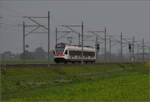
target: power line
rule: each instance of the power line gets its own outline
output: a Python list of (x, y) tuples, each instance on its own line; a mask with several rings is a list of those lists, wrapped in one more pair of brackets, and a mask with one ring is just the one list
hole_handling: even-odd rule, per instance
[(145, 60), (145, 55), (144, 57), (145, 53), (145, 49), (144, 42), (145, 44), (144, 39), (143, 37), (142, 43), (143, 45), (142, 44), (143, 50), (143, 63)]
[[(47, 54), (48, 58), (48, 66), (50, 66), (50, 11), (48, 11), (48, 16), (47, 17), (36, 17), (30, 16), (32, 17), (27, 16), (23, 16), (23, 18), (26, 18), (33, 23), (34, 23), (34, 25), (32, 24), (33, 25), (27, 24), (25, 24), (24, 20), (23, 23), (23, 58), (25, 58), (25, 52), (26, 54), (25, 47), (26, 47), (25, 40), (26, 36), (30, 35), (32, 33), (33, 34), (34, 33), (38, 34), (38, 33), (42, 34), (40, 33), (47, 33), (48, 35), (48, 56)], [(46, 26), (37, 21), (37, 18), (41, 19), (46, 18), (47, 18), (47, 22), (49, 24)], [(39, 32), (41, 31), (36, 32), (39, 28), (43, 28), (48, 32)], [(26, 31), (26, 27), (29, 27), (33, 29), (27, 32)]]
[(83, 63), (83, 36), (84, 30), (83, 32), (84, 28), (84, 25), (82, 20), (82, 22), (81, 26), (82, 24), (81, 28), (82, 40), (82, 65)]
[(120, 37), (120, 42), (121, 48), (120, 46), (121, 50), (121, 61), (123, 58), (123, 53), (122, 40), (122, 31), (120, 36), (121, 38)]
[(105, 57), (104, 58), (106, 63), (106, 57), (107, 45), (106, 47), (107, 43), (106, 45), (107, 38), (106, 40), (106, 35), (107, 31), (106, 33), (106, 28), (105, 26), (104, 33), (104, 42), (105, 46), (104, 47), (104, 51)]

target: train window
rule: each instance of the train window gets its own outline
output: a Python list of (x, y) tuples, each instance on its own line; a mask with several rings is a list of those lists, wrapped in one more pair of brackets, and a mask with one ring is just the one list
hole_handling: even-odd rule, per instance
[(63, 53), (64, 49), (62, 48), (56, 48), (56, 53)]
[(80, 56), (81, 56), (81, 51), (77, 51), (77, 55)]
[(73, 56), (79, 55), (79, 51), (69, 51), (69, 53), (72, 57)]
[(68, 53), (67, 49), (65, 52), (66, 56)]
[(72, 55), (73, 55), (73, 51), (69, 51), (69, 54)]
[[(69, 54), (72, 56), (82, 56), (82, 51), (69, 51)], [(84, 51), (83, 54), (83, 56), (87, 57), (91, 56), (89, 57), (94, 57), (95, 56), (95, 52), (88, 52)]]
[(56, 45), (56, 48), (65, 48), (65, 44), (64, 43), (60, 43)]
[(95, 55), (95, 53), (93, 52), (88, 52), (87, 51), (86, 56), (94, 57)]
[(64, 43), (60, 43), (56, 45), (56, 53), (63, 53), (64, 52), (65, 44)]

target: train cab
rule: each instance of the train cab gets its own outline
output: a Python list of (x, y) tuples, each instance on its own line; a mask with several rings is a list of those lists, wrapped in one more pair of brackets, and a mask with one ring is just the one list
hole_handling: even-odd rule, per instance
[[(70, 45), (63, 43), (58, 43), (54, 48), (53, 52), (54, 54), (54, 61), (57, 63), (65, 63), (70, 62), (74, 63), (75, 62), (80, 62), (80, 64), (83, 58), (84, 62), (88, 63), (89, 62), (95, 62), (96, 58), (96, 52), (95, 48), (91, 47), (84, 46), (83, 48), (83, 52), (82, 51), (82, 47), (77, 45)], [(82, 52), (83, 53), (83, 57), (82, 54)]]
[(64, 60), (64, 56), (68, 53), (66, 52), (65, 51), (65, 46), (67, 46), (63, 43), (60, 43), (56, 45), (53, 52), (54, 54), (54, 60), (56, 63), (63, 62), (64, 62), (65, 58)]

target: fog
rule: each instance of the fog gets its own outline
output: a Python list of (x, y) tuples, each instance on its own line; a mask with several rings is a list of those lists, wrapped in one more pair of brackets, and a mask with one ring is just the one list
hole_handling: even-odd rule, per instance
[[(22, 51), (22, 27), (21, 25), (23, 21), (28, 22), (28, 20), (21, 17), (26, 16), (47, 16), (47, 12), (50, 11), (51, 15), (50, 42), (50, 49), (52, 50), (55, 44), (55, 27), (61, 24), (81, 24), (82, 19), (84, 23), (84, 34), (87, 35), (86, 31), (91, 30), (103, 30), (104, 26), (107, 28), (107, 34), (113, 35), (116, 39), (120, 40), (120, 33), (123, 32), (123, 37), (128, 38), (132, 38), (133, 35), (137, 41), (142, 41), (143, 37), (146, 43), (150, 45), (149, 40), (150, 36), (149, 29), (149, 3), (148, 1), (144, 1), (140, 0), (142, 1), (0, 1), (0, 17), (1, 15), (0, 22), (0, 53), (4, 52), (5, 51), (10, 51), (14, 53), (21, 53)], [(46, 52), (47, 50), (47, 34), (41, 33), (43, 34), (32, 34), (26, 37), (26, 41), (29, 46), (28, 50), (31, 51), (35, 50), (37, 47), (42, 46)], [(91, 40), (95, 40), (95, 39), (94, 35), (93, 37), (83, 43), (85, 44), (93, 46), (95, 42)], [(78, 43), (78, 41), (77, 36), (73, 34), (72, 36), (77, 39), (73, 39), (73, 43)], [(118, 51), (119, 47), (119, 43), (115, 49), (113, 46), (113, 51), (119, 52)], [(73, 28), (77, 31), (80, 32), (80, 28)], [(66, 42), (66, 39), (62, 39), (61, 41)], [(41, 21), (41, 23), (42, 23), (46, 21)], [(59, 27), (59, 29), (63, 29), (61, 28)], [(100, 35), (103, 36), (103, 34)], [(57, 35), (60, 36), (62, 35)]]

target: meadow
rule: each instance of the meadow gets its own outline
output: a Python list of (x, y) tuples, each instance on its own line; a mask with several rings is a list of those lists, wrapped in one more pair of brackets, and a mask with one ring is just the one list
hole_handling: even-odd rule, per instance
[(39, 68), (14, 68), (2, 69), (0, 77), (1, 79), (1, 97), (3, 102), (7, 101), (14, 102), (18, 102), (41, 101), (90, 101), (88, 102), (95, 101), (119, 101), (117, 102), (126, 101), (135, 101), (133, 102), (140, 101), (149, 101), (149, 65), (144, 63), (145, 64), (116, 64), (94, 65), (81, 65), (67, 66), (63, 67), (63, 66)]
[[(1, 59), (0, 64), (47, 64), (48, 62), (48, 60), (44, 59), (46, 60), (2, 60)], [(54, 64), (54, 61), (52, 60), (50, 60), (51, 64)]]

